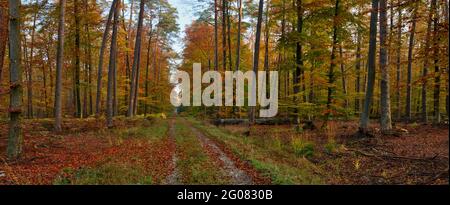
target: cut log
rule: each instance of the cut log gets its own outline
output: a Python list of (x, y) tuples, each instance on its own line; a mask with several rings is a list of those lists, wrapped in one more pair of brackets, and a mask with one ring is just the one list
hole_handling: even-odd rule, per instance
[[(256, 119), (256, 122), (254, 122), (258, 125), (280, 125), (295, 124), (295, 120), (287, 118), (265, 118), (263, 119)], [(222, 125), (234, 125), (245, 124), (249, 122), (249, 120), (247, 119), (215, 119), (217, 120), (212, 120), (212, 124), (217, 125), (215, 126)], [(302, 122), (303, 125), (303, 123), (307, 124), (311, 124), (313, 123), (309, 121), (307, 122)]]

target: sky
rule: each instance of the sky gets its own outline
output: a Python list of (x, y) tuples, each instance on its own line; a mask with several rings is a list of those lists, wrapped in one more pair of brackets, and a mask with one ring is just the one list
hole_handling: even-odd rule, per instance
[(183, 42), (184, 32), (187, 25), (191, 24), (194, 19), (194, 14), (193, 3), (192, 1), (184, 0), (168, 0), (170, 4), (174, 6), (178, 11), (178, 17), (177, 21), (179, 25), (180, 29), (179, 38), (175, 39), (176, 44), (174, 45), (174, 49), (175, 49), (177, 53), (181, 54), (183, 49), (184, 44)]

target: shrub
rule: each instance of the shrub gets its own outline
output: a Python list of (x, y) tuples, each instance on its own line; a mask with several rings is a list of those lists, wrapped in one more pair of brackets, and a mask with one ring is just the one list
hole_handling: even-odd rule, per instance
[(291, 146), (293, 150), (293, 151), (297, 156), (306, 157), (312, 157), (314, 154), (314, 144), (311, 142), (305, 141), (299, 138), (293, 138), (291, 142)]

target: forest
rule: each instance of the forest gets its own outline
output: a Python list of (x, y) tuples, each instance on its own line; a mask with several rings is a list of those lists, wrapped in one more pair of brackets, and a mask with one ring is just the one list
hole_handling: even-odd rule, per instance
[[(449, 0), (120, 0), (0, 0), (0, 185), (311, 185), (380, 185), (449, 185)], [(277, 71), (278, 115), (269, 118), (259, 117), (268, 106), (258, 103), (253, 106), (249, 97), (256, 91), (245, 85), (244, 94), (231, 93), (231, 102), (245, 102), (243, 106), (173, 106), (171, 102), (171, 91), (179, 89), (173, 78), (179, 70), (194, 75), (194, 64), (201, 64), (200, 74), (215, 70), (223, 75), (229, 71)], [(261, 92), (269, 96), (275, 85), (269, 83)], [(215, 91), (212, 96), (221, 98), (224, 93)]]

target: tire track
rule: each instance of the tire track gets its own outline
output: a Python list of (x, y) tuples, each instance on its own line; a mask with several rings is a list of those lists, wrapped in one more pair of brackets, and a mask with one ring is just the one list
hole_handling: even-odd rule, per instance
[(233, 160), (228, 157), (214, 142), (204, 135), (201, 131), (189, 124), (189, 127), (191, 127), (192, 132), (196, 135), (201, 143), (201, 145), (204, 149), (208, 149), (212, 151), (218, 158), (222, 163), (221, 162), (222, 166), (221, 169), (230, 177), (231, 181), (230, 183), (233, 185), (253, 185), (255, 184), (251, 176), (250, 176), (244, 171), (236, 166)]
[(181, 173), (177, 166), (178, 159), (177, 154), (177, 148), (175, 136), (176, 132), (175, 131), (175, 126), (174, 119), (171, 119), (169, 125), (169, 137), (175, 147), (174, 152), (172, 156), (171, 165), (173, 168), (173, 170), (171, 174), (164, 180), (163, 184), (166, 185), (181, 185), (181, 177), (180, 173)]

